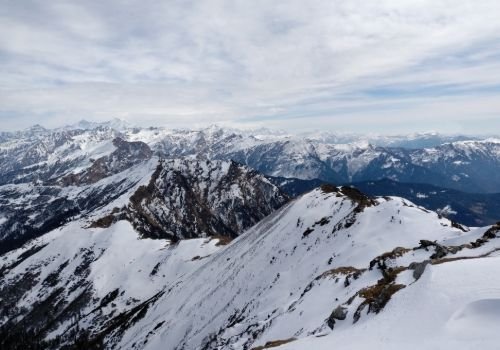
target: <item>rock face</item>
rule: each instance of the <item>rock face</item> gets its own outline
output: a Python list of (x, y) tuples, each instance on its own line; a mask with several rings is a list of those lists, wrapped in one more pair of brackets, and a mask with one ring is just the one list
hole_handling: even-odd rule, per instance
[[(219, 236), (236, 237), (240, 232), (256, 223), (286, 202), (289, 198), (263, 176), (255, 171), (234, 162), (182, 159), (161, 160), (147, 185), (139, 187), (130, 199), (130, 203), (125, 207), (112, 213), (113, 218), (108, 219), (108, 225), (117, 219), (127, 218), (144, 237), (165, 238), (175, 240), (211, 236)], [(96, 224), (106, 224), (102, 220)]]
[(327, 321), (327, 325), (332, 329), (333, 329), (336, 322), (337, 321), (341, 321), (346, 319), (348, 311), (347, 308), (343, 307), (339, 305), (338, 307), (333, 310)]
[(413, 278), (416, 280), (418, 280), (423, 274), (427, 266), (431, 261), (429, 260), (423, 260), (425, 261), (410, 264), (408, 268), (411, 270), (413, 270)]

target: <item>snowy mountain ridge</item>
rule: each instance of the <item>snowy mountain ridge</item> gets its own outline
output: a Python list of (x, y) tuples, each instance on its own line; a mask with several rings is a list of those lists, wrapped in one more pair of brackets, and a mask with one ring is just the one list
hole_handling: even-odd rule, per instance
[[(403, 337), (408, 344), (419, 344), (420, 334), (429, 334), (424, 343), (431, 349), (448, 342), (462, 348), (481, 346), (491, 350), (497, 342), (496, 334), (480, 331), (488, 327), (480, 305), (496, 306), (500, 284), (492, 280), (498, 261), (500, 226), (472, 229), (460, 226), (399, 198), (369, 198), (353, 188), (324, 186), (289, 203), (251, 228), (227, 245), (218, 245), (218, 239), (202, 238), (181, 241), (175, 244), (165, 240), (137, 239), (138, 234), (127, 221), (119, 221), (107, 228), (86, 228), (82, 221), (76, 221), (57, 229), (2, 257), (0, 268), (3, 277), (0, 289), (5, 299), (1, 312), (4, 343), (24, 330), (32, 331), (36, 340), (57, 348), (74, 343), (75, 338), (89, 347), (99, 344), (108, 348), (137, 349), (163, 349), (167, 343), (173, 349), (260, 349), (270, 344), (282, 344), (284, 349), (335, 345), (347, 348), (358, 348), (365, 343), (396, 348)], [(416, 318), (425, 319), (424, 313), (429, 311), (419, 305), (429, 304), (441, 313), (431, 324), (434, 330), (429, 330), (425, 322), (415, 323)], [(382, 338), (369, 329), (383, 320), (394, 330)], [(466, 275), (477, 288), (468, 283), (461, 288), (456, 288), (457, 279), (468, 267), (475, 273)], [(465, 339), (455, 336), (467, 323), (477, 319), (479, 323), (467, 331), (474, 336)], [(450, 301), (439, 307), (440, 299), (422, 290), (429, 288)], [(415, 327), (419, 330), (408, 334), (408, 327)], [(41, 318), (41, 310), (52, 316)], [(400, 313), (409, 314), (407, 322)], [(451, 329), (440, 333), (443, 326)], [(353, 338), (350, 334), (365, 334)]]

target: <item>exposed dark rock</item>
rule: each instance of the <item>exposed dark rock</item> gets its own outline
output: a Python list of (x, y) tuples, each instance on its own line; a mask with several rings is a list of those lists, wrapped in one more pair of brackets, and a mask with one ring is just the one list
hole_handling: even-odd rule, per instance
[(334, 193), (339, 192), (338, 188), (334, 185), (330, 184), (324, 184), (320, 186), (321, 190), (325, 193)]
[(332, 329), (333, 329), (336, 322), (336, 320), (345, 320), (347, 316), (347, 308), (341, 306), (337, 306), (332, 312), (328, 319), (327, 320), (327, 325)]
[(266, 342), (265, 345), (252, 348), (251, 350), (263, 350), (278, 347), (285, 344), (292, 342), (296, 340), (296, 338), (291, 338), (283, 340), (278, 340), (270, 341)]
[(303, 233), (302, 237), (304, 238), (308, 236), (310, 233), (314, 232), (314, 229), (310, 228), (307, 228)]
[(416, 281), (417, 280), (421, 277), (424, 272), (426, 267), (432, 261), (428, 260), (424, 260), (426, 261), (418, 262), (412, 262), (408, 267), (408, 269), (413, 270), (413, 277)]
[(420, 240), (420, 245), (418, 249), (422, 248), (426, 250), (430, 247), (432, 247), (435, 249), (435, 253), (430, 256), (431, 259), (439, 259), (445, 257), (449, 252), (450, 251), (446, 247), (439, 244), (438, 243), (427, 240)]
[(483, 238), (486, 239), (494, 239), (498, 237), (497, 234), (500, 233), (500, 223), (497, 223), (491, 227), (483, 234)]

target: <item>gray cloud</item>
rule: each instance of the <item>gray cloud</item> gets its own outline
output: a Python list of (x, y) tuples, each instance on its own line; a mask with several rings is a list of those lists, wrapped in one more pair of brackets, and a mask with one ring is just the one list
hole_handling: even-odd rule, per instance
[(243, 1), (215, 0), (193, 1), (23, 1), (0, 0), (0, 121), (3, 129), (16, 129), (35, 123), (53, 126), (82, 119), (99, 120), (120, 117), (135, 122), (178, 126), (219, 122), (234, 125), (268, 125), (291, 129), (322, 128), (365, 131), (397, 129), (420, 130), (435, 128), (453, 132), (474, 125), (477, 130), (491, 131), (491, 123), (500, 113), (498, 98), (500, 87), (500, 3), (495, 0), (471, 1), (433, 0), (335, 1), (329, 0), (293, 1)]

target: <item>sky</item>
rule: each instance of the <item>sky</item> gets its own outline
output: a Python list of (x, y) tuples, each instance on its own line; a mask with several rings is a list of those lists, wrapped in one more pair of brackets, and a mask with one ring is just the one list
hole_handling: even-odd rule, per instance
[(214, 123), (236, 127), (266, 127), (297, 131), (313, 129), (346, 132), (368, 132), (391, 133), (435, 130), (445, 133), (500, 133), (500, 1), (496, 0), (306, 0), (200, 0), (196, 1), (106, 0), (59, 1), (55, 0), (0, 0), (0, 130), (17, 130), (36, 124), (52, 127), (73, 123), (82, 119), (97, 121), (121, 118), (137, 125), (158, 125), (176, 127), (197, 127)]

